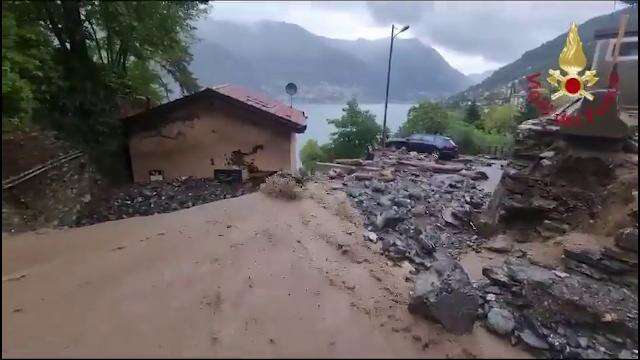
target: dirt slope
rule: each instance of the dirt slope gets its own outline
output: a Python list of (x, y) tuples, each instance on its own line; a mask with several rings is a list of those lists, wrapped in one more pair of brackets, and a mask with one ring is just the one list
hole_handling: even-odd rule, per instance
[(391, 265), (362, 239), (359, 228), (333, 214), (336, 202), (307, 199), (292, 202), (270, 199), (260, 192), (176, 212), (109, 222), (81, 228), (39, 231), (15, 235), (2, 234), (2, 356), (273, 356), (336, 357), (353, 356), (406, 357), (528, 357), (525, 353), (478, 327), (472, 334), (460, 337), (446, 334), (439, 325), (413, 317), (405, 310), (410, 284), (403, 280), (409, 268)]

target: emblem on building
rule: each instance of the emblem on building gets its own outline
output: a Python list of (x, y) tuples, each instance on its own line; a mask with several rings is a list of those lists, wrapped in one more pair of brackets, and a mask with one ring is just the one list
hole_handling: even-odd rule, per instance
[(589, 70), (580, 75), (580, 72), (585, 69), (587, 61), (583, 50), (583, 46), (578, 31), (578, 27), (572, 21), (564, 47), (559, 56), (559, 66), (566, 74), (562, 74), (561, 70), (550, 69), (547, 81), (558, 89), (556, 92), (551, 95), (551, 99), (554, 100), (562, 96), (568, 96), (573, 98), (584, 97), (592, 101), (594, 96), (586, 90), (587, 87), (592, 86), (597, 82), (596, 70)]

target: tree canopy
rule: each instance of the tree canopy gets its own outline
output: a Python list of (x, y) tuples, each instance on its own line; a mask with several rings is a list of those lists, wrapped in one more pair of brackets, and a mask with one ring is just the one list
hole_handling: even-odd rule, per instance
[(465, 121), (471, 124), (475, 124), (481, 119), (481, 115), (479, 107), (475, 99), (467, 106), (465, 116)]
[(408, 112), (407, 119), (401, 126), (398, 132), (398, 136), (407, 136), (416, 133), (424, 133), (443, 134), (447, 127), (447, 123), (449, 115), (445, 109), (440, 104), (425, 101), (417, 105), (412, 106)]
[(124, 136), (120, 125), (117, 121), (119, 106), (123, 101), (130, 102), (137, 98), (147, 98), (158, 102), (169, 95), (168, 78), (176, 82), (183, 94), (193, 93), (200, 87), (187, 67), (192, 59), (188, 45), (193, 40), (194, 22), (208, 10), (203, 2), (155, 1), (90, 1), (6, 1), (2, 2), (3, 18), (3, 130), (8, 123), (17, 126), (31, 119), (35, 123), (56, 130), (64, 137), (94, 152), (118, 148), (122, 150)]
[(334, 125), (336, 131), (331, 133), (330, 150), (332, 157), (337, 158), (344, 158), (361, 157), (365, 155), (367, 147), (376, 143), (381, 133), (381, 127), (376, 121), (375, 116), (370, 111), (361, 109), (355, 99), (351, 99), (343, 110), (343, 114), (340, 118), (327, 120), (329, 124)]
[(488, 111), (483, 118), (482, 125), (485, 131), (492, 133), (499, 133), (504, 134), (514, 132), (517, 124), (513, 121), (516, 116), (516, 109), (510, 103), (505, 105), (494, 105), (489, 107)]

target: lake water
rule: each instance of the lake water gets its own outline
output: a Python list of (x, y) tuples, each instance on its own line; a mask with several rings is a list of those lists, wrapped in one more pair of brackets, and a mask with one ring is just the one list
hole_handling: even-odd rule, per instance
[[(328, 142), (330, 135), (335, 129), (332, 125), (328, 124), (326, 120), (342, 117), (342, 110), (347, 104), (303, 104), (294, 104), (294, 107), (303, 111), (307, 114), (307, 129), (305, 133), (298, 135), (297, 144), (297, 153), (299, 159), (299, 151), (306, 141), (310, 139), (315, 139), (320, 144)], [(413, 104), (389, 103), (387, 111), (387, 127), (390, 129), (391, 133), (395, 132), (406, 119), (408, 111)], [(359, 104), (361, 109), (371, 111), (376, 117), (376, 121), (382, 126), (384, 111), (384, 103), (376, 103), (374, 104)]]

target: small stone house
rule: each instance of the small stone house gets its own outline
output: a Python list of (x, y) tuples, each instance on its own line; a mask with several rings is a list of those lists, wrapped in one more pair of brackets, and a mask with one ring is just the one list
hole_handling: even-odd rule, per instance
[(206, 88), (194, 94), (121, 118), (127, 129), (129, 140), (129, 151), (134, 182), (143, 182), (187, 176), (200, 177), (213, 177), (216, 171), (239, 170), (246, 174), (295, 169), (296, 163), (296, 135), (306, 130), (306, 115), (301, 111), (254, 91), (235, 85), (223, 85), (212, 88)]

